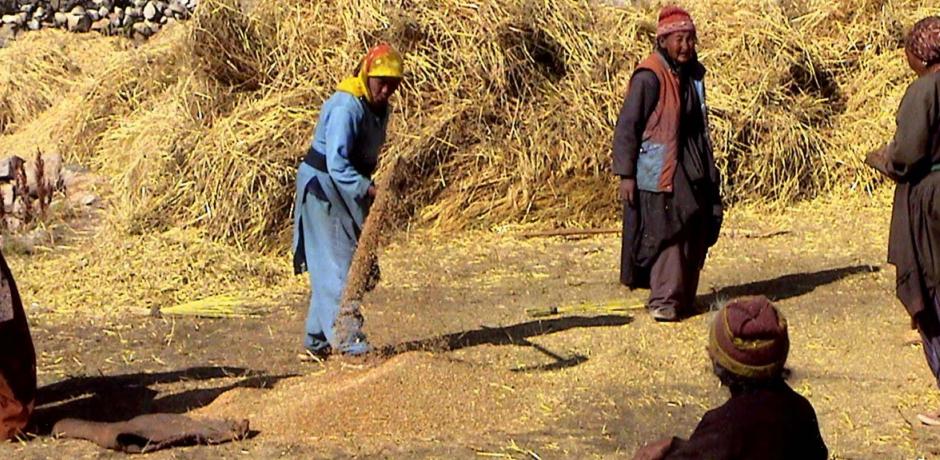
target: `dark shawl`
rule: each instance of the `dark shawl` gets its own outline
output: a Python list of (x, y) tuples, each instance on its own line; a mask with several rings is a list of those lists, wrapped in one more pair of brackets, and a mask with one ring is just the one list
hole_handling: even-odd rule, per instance
[(726, 460), (826, 460), (828, 452), (819, 430), (816, 414), (810, 402), (795, 392), (784, 381), (778, 380), (763, 386), (732, 392), (732, 397), (722, 406), (706, 412), (688, 440), (675, 438), (669, 451), (664, 458), (668, 460), (693, 459)]
[(32, 409), (36, 391), (36, 378), (35, 353), (22, 303), (10, 270), (1, 253), (0, 255), (0, 439), (4, 439), (17, 435), (25, 426)]

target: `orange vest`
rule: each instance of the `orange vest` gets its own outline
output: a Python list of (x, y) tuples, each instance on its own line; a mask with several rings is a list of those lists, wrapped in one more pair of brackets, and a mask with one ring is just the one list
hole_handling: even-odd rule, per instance
[[(637, 66), (636, 71), (645, 69), (653, 72), (659, 80), (659, 95), (658, 102), (653, 112), (647, 120), (637, 161), (637, 170), (636, 174), (637, 186), (640, 190), (655, 192), (673, 192), (673, 180), (677, 166), (679, 151), (679, 133), (682, 99), (679, 79), (659, 52), (655, 52)], [(704, 107), (704, 87), (700, 81), (695, 81), (694, 86)]]

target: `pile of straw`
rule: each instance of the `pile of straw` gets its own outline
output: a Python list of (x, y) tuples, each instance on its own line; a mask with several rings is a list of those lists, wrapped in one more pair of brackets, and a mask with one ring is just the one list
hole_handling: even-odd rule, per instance
[(304, 291), (303, 278), (291, 278), (291, 267), (277, 258), (250, 256), (234, 250), (224, 243), (210, 243), (196, 230), (174, 230), (157, 234), (127, 237), (115, 229), (108, 229), (89, 240), (80, 242), (82, 247), (57, 246), (54, 251), (43, 251), (27, 257), (9, 254), (21, 295), (36, 307), (54, 315), (44, 322), (60, 317), (67, 321), (77, 315), (104, 315), (130, 313), (146, 313), (159, 310), (165, 315), (194, 314), (205, 316), (236, 316), (254, 314), (278, 305), (271, 302), (295, 303), (294, 293)]
[[(582, 225), (615, 220), (619, 206), (609, 171), (611, 135), (633, 67), (651, 51), (658, 5), (617, 7), (576, 0), (465, 2), (428, 1), (262, 2), (246, 13), (235, 0), (203, 1), (192, 22), (171, 27), (138, 49), (107, 38), (84, 39), (107, 42), (101, 65), (62, 73), (78, 62), (53, 31), (35, 33), (28, 66), (3, 70), (11, 81), (41, 81), (42, 97), (0, 96), (0, 119), (9, 135), (0, 138), (3, 147), (44, 142), (110, 176), (114, 186), (114, 221), (133, 233), (197, 226), (211, 236), (250, 249), (284, 249), (287, 238), (295, 169), (313, 129), (319, 106), (340, 79), (351, 72), (366, 48), (380, 40), (390, 40), (407, 55), (408, 78), (397, 100), (387, 154), (406, 158), (414, 169), (405, 202), (399, 204), (414, 224), (448, 229), (534, 222), (547, 227)], [(707, 67), (713, 134), (728, 201), (783, 205), (834, 191), (871, 190), (880, 181), (861, 164), (864, 153), (890, 138), (894, 110), (910, 78), (901, 49), (904, 28), (939, 9), (917, 0), (848, 2), (713, 0), (687, 3), (700, 30), (700, 57)], [(19, 43), (0, 54), (26, 53)]]

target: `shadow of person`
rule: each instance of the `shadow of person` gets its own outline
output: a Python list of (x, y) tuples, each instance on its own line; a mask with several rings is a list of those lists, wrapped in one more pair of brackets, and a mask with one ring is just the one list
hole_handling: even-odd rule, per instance
[[(196, 367), (182, 370), (158, 373), (140, 373), (110, 376), (86, 377), (75, 377), (40, 388), (37, 394), (36, 409), (32, 418), (32, 431), (39, 435), (48, 435), (56, 421), (65, 418), (75, 418), (98, 422), (116, 422), (128, 420), (139, 415), (158, 413), (168, 413), (181, 414), (209, 404), (222, 394), (236, 388), (271, 388), (277, 381), (296, 375), (269, 375), (241, 368), (225, 367)], [(222, 378), (239, 379), (234, 382), (209, 388), (193, 389), (167, 394), (150, 386), (188, 381), (209, 381)]]
[(722, 302), (738, 297), (763, 295), (774, 301), (778, 301), (801, 296), (809, 293), (821, 286), (833, 283), (860, 273), (875, 273), (880, 271), (880, 267), (869, 265), (859, 265), (836, 268), (813, 272), (788, 274), (771, 279), (752, 282), (739, 285), (723, 287), (709, 294), (697, 296), (696, 303), (701, 307), (686, 318), (707, 312)]
[(518, 372), (541, 371), (549, 371), (576, 366), (587, 361), (586, 357), (579, 355), (564, 357), (530, 341), (531, 338), (578, 328), (611, 327), (629, 324), (634, 320), (631, 316), (619, 315), (603, 315), (601, 316), (575, 316), (531, 321), (508, 326), (492, 328), (484, 326), (478, 329), (460, 332), (386, 346), (379, 351), (381, 355), (390, 356), (413, 351), (452, 351), (485, 344), (496, 345), (511, 345), (531, 347), (556, 360), (550, 364), (514, 369)]

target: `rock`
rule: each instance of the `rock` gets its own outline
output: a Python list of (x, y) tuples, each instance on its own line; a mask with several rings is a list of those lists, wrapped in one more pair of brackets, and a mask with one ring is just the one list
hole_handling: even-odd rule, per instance
[(28, 3), (20, 5), (20, 12), (26, 13), (28, 14), (33, 12), (36, 7), (36, 5)]
[(18, 164), (24, 164), (25, 168), (25, 160), (18, 156), (13, 155), (11, 156), (0, 159), (0, 183), (8, 183), (15, 180), (15, 172)]
[(136, 7), (127, 7), (125, 10), (125, 15), (128, 17), (135, 18), (135, 19), (143, 17), (143, 15), (142, 10), (138, 7), (134, 6)]
[(93, 22), (97, 21), (101, 18), (97, 10), (91, 9), (93, 10), (88, 10), (86, 14), (91, 20)]
[(5, 46), (9, 40), (15, 39), (17, 30), (16, 25), (11, 23), (12, 24), (3, 24), (0, 28), (0, 46)]
[(139, 8), (143, 8), (148, 2), (148, 0), (134, 0), (131, 2), (135, 7)]
[(151, 35), (151, 36), (154, 35), (159, 32), (163, 25), (158, 22), (153, 22), (145, 21), (144, 23), (148, 25), (150, 27)]
[(132, 28), (134, 32), (143, 35), (144, 37), (148, 37), (152, 35), (152, 31), (148, 23), (145, 21), (143, 22), (137, 22), (133, 23)]
[(101, 33), (109, 34), (110, 32), (111, 21), (106, 17), (93, 22), (91, 26), (91, 30)]
[(80, 5), (75, 5), (70, 11), (71, 15), (77, 16), (84, 15), (86, 11), (84, 7)]
[(27, 26), (29, 30), (33, 30), (33, 31), (41, 29), (42, 25), (39, 20), (35, 19), (33, 19), (27, 22)]
[(175, 17), (178, 18), (186, 18), (189, 14), (189, 10), (182, 4), (178, 1), (174, 1), (168, 6), (167, 11)]
[(125, 16), (125, 12), (124, 8), (120, 7), (116, 7), (112, 10), (112, 14), (119, 18), (123, 20)]
[(92, 193), (85, 193), (79, 197), (79, 203), (85, 206), (94, 206), (100, 201), (100, 197)]
[(42, 20), (46, 19), (47, 13), (46, 9), (42, 6), (39, 6), (33, 13), (33, 19)]
[(54, 23), (56, 27), (62, 27), (67, 24), (68, 15), (65, 13), (60, 12), (56, 12), (54, 15)]
[(48, 3), (50, 8), (55, 11), (69, 12), (74, 6), (78, 5), (82, 5), (87, 2), (80, 0), (49, 0)]
[(6, 183), (4, 184), (0, 184), (0, 193), (2, 193), (2, 203), (6, 208), (11, 207), (14, 203), (14, 183)]
[[(60, 190), (63, 188), (62, 165), (63, 163), (61, 154), (42, 154), (43, 164), (43, 182), (52, 186), (52, 190)], [(34, 198), (38, 196), (36, 166), (34, 159), (24, 163), (24, 168), (27, 178), (27, 183), (29, 192)]]
[(22, 26), (26, 22), (21, 15), (23, 13), (18, 13), (16, 14), (5, 14), (0, 18), (0, 22), (4, 24), (13, 24), (18, 26)]
[(90, 17), (86, 15), (73, 15), (68, 15), (68, 30), (74, 32), (81, 33), (88, 32), (91, 27), (92, 21)]
[(162, 25), (163, 25), (167, 24), (169, 17), (165, 16), (161, 16), (158, 22)]
[(110, 14), (111, 10), (108, 8), (104, 7), (100, 7), (98, 10), (98, 14), (100, 18), (107, 18)]
[(116, 14), (117, 13), (111, 12), (107, 17), (111, 23), (111, 24), (115, 26), (119, 26), (123, 24), (123, 19)]
[(153, 21), (158, 19), (159, 12), (156, 6), (153, 2), (148, 2), (143, 10), (143, 15), (145, 19), (149, 21)]

